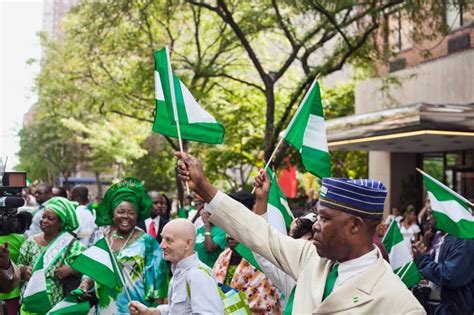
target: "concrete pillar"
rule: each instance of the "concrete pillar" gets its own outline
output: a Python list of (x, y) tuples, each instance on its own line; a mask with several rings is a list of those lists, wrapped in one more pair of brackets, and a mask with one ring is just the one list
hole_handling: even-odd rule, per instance
[(382, 182), (386, 187), (388, 191), (388, 195), (384, 207), (384, 217), (388, 215), (391, 204), (390, 205), (391, 191), (391, 153), (383, 151), (369, 151), (368, 158), (369, 162), (368, 171), (369, 179), (378, 180)]

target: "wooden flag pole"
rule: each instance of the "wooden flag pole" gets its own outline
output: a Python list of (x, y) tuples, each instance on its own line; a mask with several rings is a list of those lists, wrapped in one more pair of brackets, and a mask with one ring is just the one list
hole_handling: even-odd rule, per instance
[(128, 298), (131, 303), (132, 300), (129, 291), (126, 285), (126, 281), (124, 277), (123, 276), (122, 271), (119, 266), (115, 256), (109, 244), (106, 236), (104, 234), (104, 238), (105, 240), (112, 259), (112, 264), (113, 262), (114, 266), (119, 274), (118, 275), (122, 283)]
[[(272, 153), (263, 170), (266, 170), (276, 154), (280, 147), (283, 141), (283, 137), (281, 137), (275, 148)], [(251, 193), (253, 194), (255, 191), (255, 185)]]
[[(168, 63), (168, 77), (170, 85), (171, 100), (172, 102), (174, 118), (176, 123), (177, 128), (178, 138), (180, 150), (181, 153), (184, 153), (183, 145), (181, 135), (179, 119), (178, 111), (177, 107), (176, 100), (174, 85), (174, 80), (172, 71), (171, 66), (171, 61), (170, 59), (168, 46), (166, 46), (167, 59)], [(186, 181), (185, 183), (188, 196), (190, 193), (190, 191), (188, 182)]]

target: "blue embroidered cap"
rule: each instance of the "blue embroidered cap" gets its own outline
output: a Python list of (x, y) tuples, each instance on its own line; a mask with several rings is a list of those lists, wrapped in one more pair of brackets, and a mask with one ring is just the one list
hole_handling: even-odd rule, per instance
[(352, 214), (357, 216), (379, 220), (383, 218), (384, 202), (387, 194), (387, 190), (383, 183), (379, 181), (366, 179), (328, 178), (323, 178), (322, 185), (320, 191), (320, 204), (323, 206)]

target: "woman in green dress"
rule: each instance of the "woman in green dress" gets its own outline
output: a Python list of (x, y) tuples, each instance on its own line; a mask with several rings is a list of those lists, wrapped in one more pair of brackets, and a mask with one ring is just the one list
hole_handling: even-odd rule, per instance
[[(41, 314), (45, 313), (64, 298), (63, 283), (66, 278), (73, 276), (81, 276), (69, 266), (72, 262), (86, 248), (70, 233), (78, 228), (78, 220), (75, 211), (75, 204), (62, 197), (54, 197), (47, 202), (40, 224), (42, 232), (31, 237), (22, 244), (17, 262), (21, 272), (21, 278), (24, 282), (22, 288), (22, 303), (21, 314)], [(41, 300), (35, 300), (37, 289), (36, 285), (43, 282), (47, 285)]]
[[(96, 282), (96, 293), (99, 300), (97, 308), (97, 314), (129, 314), (128, 305), (129, 299), (138, 301), (148, 306), (154, 306), (161, 302), (161, 299), (167, 296), (167, 288), (169, 277), (166, 264), (163, 259), (162, 252), (156, 240), (142, 230), (136, 227), (137, 220), (148, 218), (152, 203), (141, 182), (133, 178), (128, 177), (110, 187), (106, 193), (98, 209), (96, 222), (98, 226), (111, 226), (104, 233), (102, 237), (106, 239), (121, 269), (125, 279), (125, 283), (123, 288), (110, 289)], [(81, 289), (86, 292), (93, 286), (93, 279), (85, 278), (81, 285)]]

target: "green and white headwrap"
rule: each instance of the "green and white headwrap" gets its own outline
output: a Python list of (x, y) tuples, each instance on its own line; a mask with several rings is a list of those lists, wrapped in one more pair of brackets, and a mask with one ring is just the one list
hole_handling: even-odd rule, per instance
[(113, 225), (113, 214), (115, 209), (124, 201), (130, 202), (134, 207), (137, 212), (137, 220), (143, 220), (149, 217), (150, 211), (152, 207), (152, 201), (145, 189), (144, 185), (139, 180), (132, 177), (126, 177), (121, 181), (111, 186), (106, 193), (96, 212), (96, 223), (98, 226)]
[(63, 197), (55, 197), (48, 200), (46, 204), (45, 209), (49, 209), (57, 214), (61, 222), (61, 230), (70, 232), (76, 230), (79, 226), (79, 224), (75, 210), (79, 203), (70, 201)]

